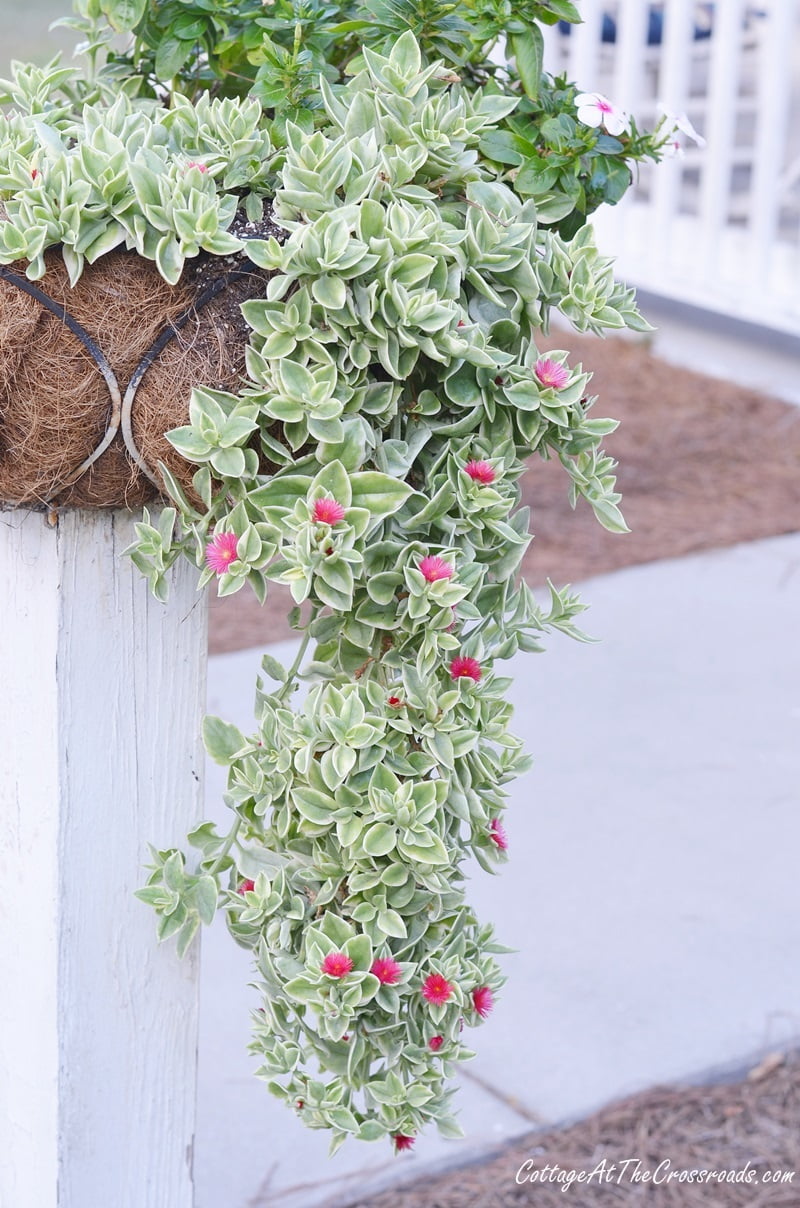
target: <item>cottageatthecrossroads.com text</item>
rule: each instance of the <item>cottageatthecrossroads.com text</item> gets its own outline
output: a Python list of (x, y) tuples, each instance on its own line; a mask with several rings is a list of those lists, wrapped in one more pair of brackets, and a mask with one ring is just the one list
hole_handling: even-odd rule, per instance
[(574, 1185), (624, 1184), (661, 1186), (672, 1183), (714, 1186), (741, 1184), (756, 1186), (792, 1184), (797, 1172), (785, 1170), (759, 1170), (750, 1162), (740, 1169), (675, 1168), (669, 1158), (665, 1159), (655, 1166), (648, 1165), (640, 1158), (632, 1157), (616, 1161), (601, 1159), (593, 1168), (579, 1169), (563, 1167), (558, 1164), (536, 1166), (534, 1159), (528, 1159), (522, 1163), (516, 1174), (516, 1183), (558, 1184), (564, 1193)]

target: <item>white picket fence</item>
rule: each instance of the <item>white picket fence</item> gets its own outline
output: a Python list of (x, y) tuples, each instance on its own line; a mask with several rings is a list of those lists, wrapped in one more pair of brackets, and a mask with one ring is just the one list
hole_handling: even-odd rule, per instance
[[(639, 126), (651, 127), (662, 107), (687, 115), (707, 141), (706, 148), (687, 146), (685, 157), (642, 168), (636, 185), (616, 208), (606, 207), (593, 219), (601, 246), (618, 259), (618, 276), (657, 294), (800, 336), (800, 0), (718, 0), (713, 4), (682, 0), (583, 0), (579, 7), (585, 23), (566, 34), (554, 26), (546, 38), (545, 68), (552, 73), (565, 72), (586, 91), (600, 91), (635, 116)], [(660, 38), (648, 46), (648, 27), (663, 20)], [(610, 36), (613, 22), (615, 41), (602, 41), (603, 26)]]

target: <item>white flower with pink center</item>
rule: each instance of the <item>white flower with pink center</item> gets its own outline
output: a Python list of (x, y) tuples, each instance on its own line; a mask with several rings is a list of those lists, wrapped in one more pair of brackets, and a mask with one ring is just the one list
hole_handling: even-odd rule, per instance
[(667, 134), (668, 140), (664, 149), (666, 155), (682, 154), (684, 148), (676, 136), (680, 133), (701, 148), (706, 146), (706, 140), (696, 129), (686, 113), (676, 114), (664, 105), (659, 107), (664, 111), (656, 127), (656, 134)]
[(623, 133), (627, 128), (629, 119), (626, 113), (612, 104), (606, 97), (599, 93), (579, 93), (575, 98), (578, 120), (584, 124), (594, 128), (602, 127), (610, 135), (617, 136)]
[(675, 127), (698, 146), (702, 148), (706, 145), (706, 140), (695, 128), (686, 113), (681, 113), (675, 120)]

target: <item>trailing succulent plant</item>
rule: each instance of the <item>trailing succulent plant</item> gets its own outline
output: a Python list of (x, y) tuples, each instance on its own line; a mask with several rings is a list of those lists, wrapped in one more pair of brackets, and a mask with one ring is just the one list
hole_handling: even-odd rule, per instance
[[(17, 112), (0, 120), (1, 261), (25, 256), (38, 277), (45, 248), (60, 243), (74, 280), (90, 261), (121, 243), (156, 261), (164, 277), (175, 281), (187, 256), (241, 251), (269, 275), (265, 296), (242, 306), (252, 332), (241, 392), (194, 389), (187, 424), (169, 434), (174, 447), (197, 467), (191, 497), (163, 470), (172, 505), (141, 522), (131, 557), (163, 599), (170, 565), (186, 555), (225, 596), (249, 584), (262, 602), (272, 581), (290, 586), (301, 645), (290, 669), (265, 655), (252, 735), (214, 717), (204, 723), (207, 751), (228, 770), (229, 834), (203, 822), (188, 837), (195, 854), (156, 849), (143, 898), (158, 912), (160, 938), (176, 935), (181, 953), (221, 909), (236, 941), (253, 951), (261, 995), (252, 1045), (269, 1086), (309, 1127), (330, 1129), (334, 1150), (349, 1136), (406, 1147), (429, 1122), (456, 1137), (450, 1079), (469, 1054), (462, 1031), (484, 1021), (504, 980), (494, 957), (503, 949), (465, 901), (467, 861), (495, 873), (507, 858), (506, 786), (528, 766), (521, 742), (509, 730), (508, 680), (495, 668), (519, 650), (537, 651), (548, 629), (577, 636), (578, 598), (552, 586), (547, 607), (516, 577), (531, 536), (518, 485), (527, 457), (556, 458), (566, 471), (572, 502), (585, 498), (604, 527), (624, 532), (612, 461), (600, 448), (615, 421), (593, 417), (588, 374), (563, 351), (542, 355), (538, 343), (556, 309), (580, 331), (647, 330), (630, 290), (618, 284), (583, 219), (630, 180), (629, 162), (664, 149), (672, 130), (611, 136), (573, 85), (541, 77), (538, 20), (577, 17), (566, 0), (518, 6), (425, 4), (291, 5), (227, 4), (79, 0), (93, 70), (83, 82), (58, 68), (20, 69), (5, 89)], [(245, 239), (229, 232), (237, 209), (260, 218), (265, 200), (278, 237)], [(133, 34), (133, 48), (96, 66), (106, 15)], [(486, 56), (505, 31), (517, 60), (501, 69)]]
[(255, 100), (212, 99), (205, 93), (194, 105), (177, 94), (170, 109), (136, 106), (123, 91), (111, 105), (74, 107), (53, 93), (75, 75), (68, 68), (22, 68), (5, 93), (14, 100), (15, 110), (0, 119), (0, 191), (6, 215), (0, 226), (0, 263), (27, 260), (27, 277), (36, 280), (46, 272), (44, 251), (59, 246), (74, 286), (86, 265), (121, 245), (155, 262), (165, 280), (177, 283), (187, 258), (196, 257), (201, 250), (221, 257), (242, 250), (243, 243), (228, 231), (241, 205), (249, 216), (260, 219), (273, 151), (267, 130), (263, 128), (261, 105)]
[[(479, 141), (480, 155), (501, 170), (513, 170), (517, 195), (537, 200), (540, 221), (555, 225), (564, 236), (573, 236), (600, 203), (616, 204), (631, 183), (631, 165), (660, 157), (670, 131), (663, 123), (655, 139), (626, 114), (624, 123), (578, 121), (575, 110), (577, 88), (564, 77), (552, 78), (542, 72), (543, 38), (541, 26), (581, 19), (572, 0), (332, 0), (170, 0), (75, 0), (76, 16), (64, 21), (83, 36), (92, 87), (100, 91), (123, 89), (144, 99), (183, 95), (195, 101), (204, 95), (257, 98), (270, 114), (274, 142), (283, 146), (288, 122), (308, 132), (328, 119), (319, 88), (320, 76), (335, 87), (364, 68), (364, 48), (386, 55), (405, 31), (413, 33), (427, 62), (439, 61), (471, 91), (491, 84), (517, 98), (517, 105), (496, 120)], [(505, 38), (511, 63), (496, 53)], [(120, 32), (129, 36), (121, 49)]]
[[(206, 823), (189, 837), (201, 857), (190, 867), (180, 851), (159, 852), (143, 897), (159, 911), (161, 936), (177, 932), (184, 947), (220, 900), (235, 938), (253, 949), (262, 993), (253, 1046), (272, 1089), (310, 1126), (331, 1128), (334, 1147), (346, 1137), (410, 1139), (433, 1120), (445, 1135), (457, 1135), (448, 1079), (468, 1055), (461, 1027), (482, 1023), (502, 982), (493, 932), (476, 918), (464, 896), (464, 865), (471, 856), (492, 872), (506, 859), (505, 786), (528, 765), (520, 743), (509, 731), (508, 681), (494, 667), (519, 649), (537, 650), (542, 632), (553, 627), (575, 634), (576, 599), (554, 589), (547, 612), (515, 576), (530, 538), (518, 483), (526, 455), (559, 458), (574, 495), (586, 498), (606, 528), (623, 530), (611, 462), (599, 445), (616, 424), (591, 416), (587, 374), (563, 352), (540, 356), (535, 342), (555, 306), (581, 330), (645, 326), (585, 227), (571, 241), (537, 225), (535, 203), (521, 200), (480, 155), (479, 144), (515, 103), (490, 87), (472, 93), (455, 85), (440, 63), (425, 64), (412, 34), (405, 34), (387, 56), (365, 50), (365, 68), (338, 92), (321, 85), (327, 124), (310, 136), (290, 126), (272, 202), (272, 217), (287, 237), (248, 243), (248, 256), (272, 273), (265, 298), (243, 306), (252, 333), (247, 384), (239, 396), (195, 390), (190, 424), (170, 435), (177, 450), (201, 464), (194, 481), (202, 506), (173, 490), (177, 507), (142, 525), (133, 557), (159, 591), (166, 568), (184, 552), (227, 594), (249, 582), (262, 599), (271, 580), (290, 585), (303, 638), (297, 664), (287, 672), (268, 656), (262, 668), (279, 686), (258, 691), (256, 731), (248, 737), (219, 719), (206, 721), (207, 750), (229, 770), (227, 796), (235, 823), (226, 837)], [(259, 473), (260, 454), (281, 466), (271, 477)], [(291, 704), (299, 680), (311, 686), (301, 703)]]

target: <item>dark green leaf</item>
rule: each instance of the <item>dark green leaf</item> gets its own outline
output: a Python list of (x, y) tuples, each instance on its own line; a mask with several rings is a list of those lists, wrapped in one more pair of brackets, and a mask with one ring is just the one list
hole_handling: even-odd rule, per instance
[(543, 48), (543, 35), (538, 26), (531, 26), (522, 35), (514, 35), (511, 40), (511, 44), (520, 78), (526, 93), (531, 99), (536, 100), (538, 96), (542, 70)]
[(155, 72), (159, 80), (166, 81), (172, 79), (187, 61), (192, 51), (193, 42), (182, 40), (172, 34), (167, 34), (159, 43), (155, 59)]

